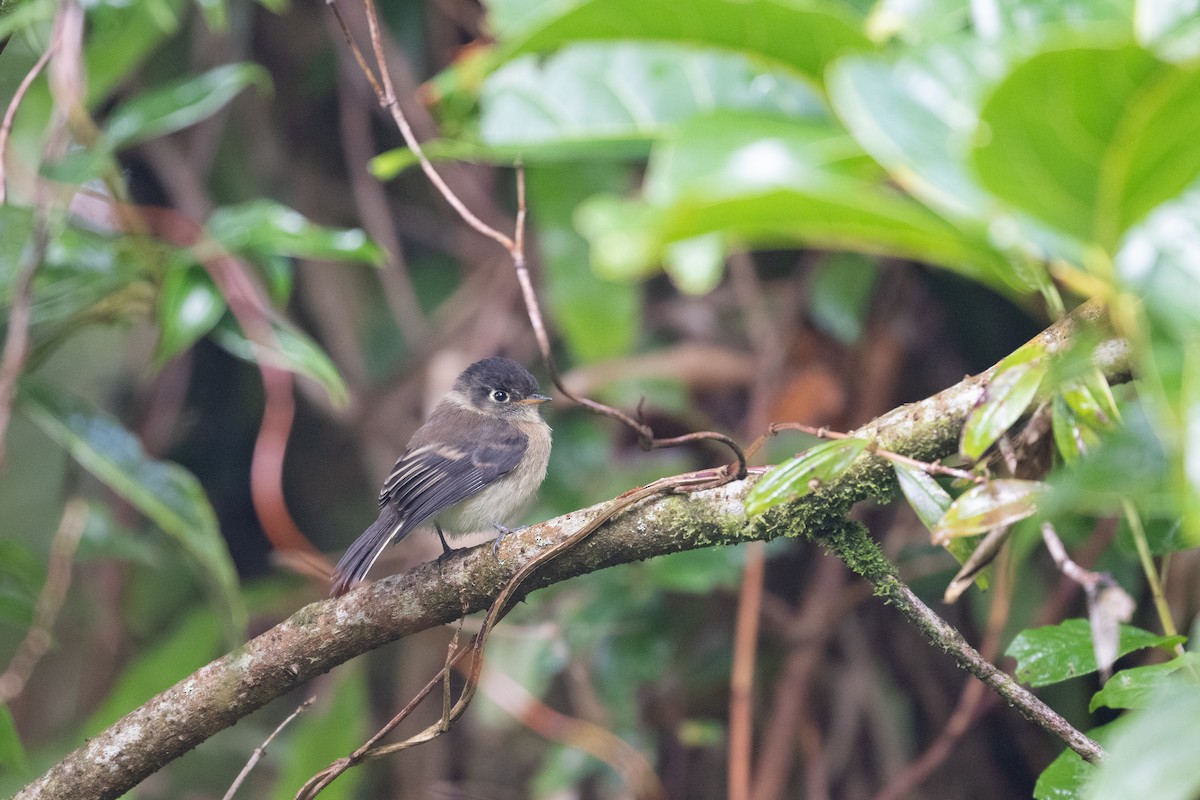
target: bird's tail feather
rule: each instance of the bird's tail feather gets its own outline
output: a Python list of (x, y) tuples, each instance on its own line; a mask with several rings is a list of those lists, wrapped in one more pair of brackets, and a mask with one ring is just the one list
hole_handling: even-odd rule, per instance
[(388, 503), (382, 508), (376, 521), (363, 532), (347, 550), (335, 568), (331, 590), (331, 597), (338, 597), (344, 594), (367, 574), (379, 556), (387, 545), (403, 538), (409, 532), (404, 528), (405, 518)]

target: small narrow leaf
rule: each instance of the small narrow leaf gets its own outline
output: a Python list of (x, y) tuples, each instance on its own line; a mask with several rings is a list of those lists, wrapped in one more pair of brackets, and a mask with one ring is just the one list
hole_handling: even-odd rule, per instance
[(1120, 417), (1107, 380), (1098, 370), (1093, 369), (1087, 378), (1071, 380), (1065, 383), (1061, 390), (1062, 397), (1068, 405), (1082, 421), (1098, 431), (1111, 429)]
[(246, 623), (246, 612), (240, 599), (237, 575), (213, 510), (204, 491), (195, 476), (177, 464), (150, 458), (133, 435), (116, 420), (80, 400), (29, 379), (23, 379), (19, 396), (19, 407), (46, 435), (66, 449), (77, 462), (154, 522), (194, 559), (208, 580), (214, 598), (220, 606), (228, 638), (239, 642)]
[(269, 75), (261, 66), (247, 63), (221, 65), (198, 76), (176, 81), (149, 91), (120, 106), (109, 115), (105, 128), (106, 144), (113, 150), (180, 130), (195, 124), (217, 112), (246, 87), (256, 84), (262, 87), (270, 87)]
[(359, 229), (336, 229), (315, 224), (293, 209), (268, 200), (258, 200), (216, 209), (205, 225), (210, 235), (230, 250), (306, 258), (362, 262), (378, 265), (383, 263), (383, 252)]
[(892, 462), (901, 489), (909, 503), (924, 525), (930, 530), (934, 529), (952, 503), (952, 498), (933, 477), (923, 470), (907, 463)]
[(773, 507), (805, 495), (827, 482), (841, 475), (869, 444), (868, 440), (853, 438), (845, 438), (820, 443), (773, 469), (753, 487), (746, 500), (747, 513), (751, 515), (760, 514)]
[(1037, 498), (1049, 488), (1041, 482), (1002, 478), (972, 488), (955, 500), (932, 532), (932, 539), (935, 544), (944, 545), (951, 539), (959, 537), (977, 535), (1002, 526), (1011, 524), (1032, 515), (1037, 509)]
[(226, 317), (212, 329), (212, 339), (231, 354), (250, 363), (256, 363), (261, 358), (265, 358), (275, 365), (312, 379), (324, 388), (333, 404), (343, 407), (349, 400), (348, 388), (332, 360), (311, 338), (287, 321), (279, 318), (270, 320), (274, 340), (263, 347), (250, 341), (231, 318)]
[(1000, 363), (986, 386), (984, 400), (972, 410), (963, 430), (960, 451), (969, 459), (976, 460), (1022, 416), (1034, 398), (1047, 371), (1046, 361), (1042, 358), (1040, 346), (1026, 345)]
[(1052, 400), (1052, 428), (1055, 444), (1064, 461), (1068, 464), (1076, 463), (1099, 443), (1099, 437), (1091, 427), (1084, 424), (1062, 396), (1057, 394)]
[(156, 346), (155, 359), (160, 365), (189, 347), (209, 332), (227, 310), (225, 300), (205, 270), (195, 265), (179, 265), (167, 271), (158, 299), (159, 338)]
[(13, 718), (6, 704), (0, 704), (0, 768), (10, 775), (15, 775), (24, 772), (27, 766), (26, 754)]
[[(1090, 626), (1087, 620), (1074, 617), (1059, 624), (1024, 630), (1016, 636), (1004, 653), (1017, 660), (1016, 679), (1033, 686), (1044, 686), (1097, 671)], [(1120, 630), (1118, 657), (1148, 647), (1171, 647), (1186, 639), (1179, 636), (1162, 636), (1128, 625), (1121, 625)]]

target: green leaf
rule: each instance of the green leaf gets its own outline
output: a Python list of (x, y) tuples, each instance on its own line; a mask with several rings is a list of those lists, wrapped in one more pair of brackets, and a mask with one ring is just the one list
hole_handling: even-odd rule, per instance
[(590, 362), (623, 356), (629, 353), (638, 339), (642, 320), (642, 287), (602, 279), (588, 267), (587, 243), (572, 225), (575, 207), (588, 196), (604, 190), (615, 191), (627, 184), (628, 176), (624, 170), (614, 170), (609, 164), (574, 164), (530, 166), (527, 170), (528, 202), (531, 216), (538, 221), (538, 235), (535, 240), (541, 256), (545, 297), (567, 347), (577, 362)]
[(236, 572), (213, 510), (200, 484), (192, 474), (177, 464), (148, 457), (135, 437), (116, 420), (78, 399), (27, 378), (22, 381), (18, 408), (49, 437), (67, 450), (77, 462), (150, 519), (194, 560), (207, 580), (230, 642), (240, 641), (246, 624), (246, 612), (241, 603)]
[(790, 75), (766, 72), (760, 63), (740, 54), (703, 51), (677, 45), (623, 42), (612, 44), (585, 44), (572, 46), (542, 61), (531, 56), (506, 64), (486, 79), (480, 99), (480, 139), (499, 156), (520, 154), (523, 160), (537, 162), (581, 157), (624, 158), (645, 156), (650, 142), (673, 136), (679, 124), (690, 118), (723, 110), (740, 110), (798, 117), (826, 116), (824, 104), (810, 87)]
[[(1032, 686), (1044, 686), (1091, 673), (1097, 670), (1090, 627), (1086, 619), (1073, 618), (1058, 624), (1020, 631), (1004, 653), (1017, 660), (1016, 678)], [(1179, 636), (1162, 636), (1128, 625), (1121, 625), (1118, 657), (1148, 647), (1171, 647), (1186, 639)]]
[(976, 460), (1025, 413), (1036, 394), (1049, 367), (1043, 357), (1044, 348), (1036, 342), (1022, 347), (1000, 362), (984, 387), (984, 396), (971, 412), (963, 428), (960, 450), (969, 460)]
[(955, 500), (931, 533), (935, 544), (944, 544), (952, 538), (976, 535), (1013, 523), (1030, 516), (1036, 512), (1038, 499), (1048, 490), (1047, 485), (1042, 482), (1013, 479), (997, 479), (973, 487)]
[(210, 331), (223, 315), (227, 308), (225, 300), (205, 270), (199, 266), (179, 264), (167, 271), (159, 294), (157, 311), (159, 332), (155, 353), (156, 362), (161, 364), (188, 348)]
[(1066, 381), (1060, 388), (1060, 392), (1065, 402), (1081, 420), (1098, 431), (1110, 430), (1121, 418), (1107, 380), (1097, 368), (1092, 368), (1083, 377)]
[(116, 108), (108, 117), (104, 129), (106, 145), (113, 150), (172, 133), (191, 126), (215, 114), (247, 86), (256, 84), (262, 88), (270, 88), (269, 74), (260, 66), (247, 63), (221, 65), (198, 76), (181, 79), (143, 93)]
[(644, 201), (618, 201), (601, 197), (581, 207), (577, 225), (592, 244), (593, 265), (602, 274), (646, 275), (655, 270), (668, 243), (719, 232), (725, 241), (763, 247), (798, 244), (908, 258), (936, 264), (1009, 292), (1007, 280), (1012, 271), (1006, 259), (990, 245), (983, 229), (962, 230), (909, 198), (884, 185), (884, 176), (843, 131), (827, 122), (789, 120), (770, 116), (728, 113), (686, 121), (669, 147), (655, 149), (648, 173)]
[(1099, 443), (1099, 435), (1093, 427), (1084, 423), (1061, 395), (1056, 395), (1052, 402), (1052, 429), (1056, 447), (1067, 464), (1074, 464), (1094, 449)]
[(1200, 246), (1200, 191), (1193, 189), (1177, 200), (1164, 205), (1128, 233), (1115, 260), (1117, 274), (1124, 286), (1142, 298), (1153, 324), (1161, 325), (1172, 338), (1186, 340), (1196, 335), (1198, 327), (1193, 298), (1200, 295), (1200, 272), (1196, 268), (1195, 253)]
[(931, 530), (935, 528), (952, 504), (952, 498), (933, 477), (923, 470), (910, 464), (894, 461), (892, 464), (901, 489), (910, 505), (924, 525)]
[(1150, 707), (1132, 713), (1115, 726), (1106, 743), (1107, 756), (1084, 795), (1089, 800), (1127, 800), (1131, 798), (1153, 798), (1157, 800), (1192, 800), (1200, 795), (1200, 770), (1196, 770), (1196, 757), (1200, 750), (1200, 727), (1195, 723), (1200, 717), (1200, 693), (1193, 684), (1172, 686), (1157, 695)]
[[(1085, 761), (1073, 750), (1066, 748), (1059, 755), (1040, 775), (1034, 789), (1034, 800), (1083, 800), (1086, 786), (1096, 773), (1097, 767)], [(1114, 729), (1113, 723), (1091, 729), (1086, 734), (1102, 745), (1106, 743), (1108, 734)]]
[[(272, 797), (276, 800), (290, 800), (312, 774), (311, 765), (329, 763), (354, 750), (368, 733), (366, 722), (369, 718), (368, 676), (366, 666), (361, 659), (337, 671), (332, 677), (332, 687), (325, 687), (317, 694), (318, 702), (292, 722), (272, 748), (267, 750), (263, 760), (276, 763), (279, 774)], [(364, 770), (352, 770), (320, 793), (324, 797), (328, 792), (329, 800), (343, 800), (362, 796), (361, 789)], [(293, 694), (298, 699), (303, 692)]]
[(523, 29), (506, 43), (502, 57), (555, 50), (570, 42), (627, 39), (660, 40), (738, 50), (797, 71), (819, 84), (828, 63), (841, 54), (870, 47), (857, 22), (840, 7), (815, 0), (792, 2), (785, 0), (681, 0), (667, 4), (648, 5), (640, 0), (585, 0), (570, 6), (564, 13)]
[(814, 325), (836, 338), (845, 345), (856, 345), (861, 337), (880, 269), (879, 260), (855, 253), (831, 253), (817, 265), (810, 283), (807, 313)]
[(870, 443), (865, 439), (845, 438), (820, 443), (769, 471), (751, 490), (746, 499), (747, 514), (758, 515), (775, 506), (803, 496), (841, 475)]
[(269, 200), (256, 200), (245, 203), (222, 207), (213, 212), (205, 226), (209, 234), (227, 248), (236, 252), (246, 251), (313, 259), (353, 261), (378, 265), (383, 264), (383, 254), (361, 229), (337, 229), (314, 224), (294, 210)]
[(984, 184), (998, 196), (1078, 238), (1115, 252), (1120, 235), (1161, 203), (1178, 195), (1200, 174), (1200, 118), (1179, 111), (1200, 105), (1200, 67), (1167, 65), (1139, 47), (1073, 48), (1041, 53), (1013, 70), (984, 105), (974, 162)]
[(664, 270), (678, 289), (685, 294), (702, 295), (712, 291), (719, 283), (724, 274), (725, 259), (723, 242), (718, 234), (705, 234), (700, 236), (674, 242), (666, 246), (664, 254)]
[(348, 388), (332, 360), (309, 336), (284, 319), (272, 318), (270, 322), (274, 340), (264, 345), (255, 344), (249, 340), (231, 316), (225, 316), (211, 331), (213, 341), (236, 357), (251, 363), (257, 363), (260, 359), (279, 367), (307, 377), (317, 382), (328, 394), (331, 402), (337, 406), (344, 406), (349, 400)]
[(1200, 681), (1200, 654), (1186, 653), (1167, 662), (1125, 669), (1118, 672), (1105, 683), (1102, 689), (1094, 694), (1089, 705), (1089, 712), (1101, 707), (1118, 709), (1143, 708), (1150, 706), (1154, 695), (1164, 689), (1178, 673), (1179, 678), (1189, 679), (1195, 688)]
[(26, 772), (27, 767), (27, 758), (19, 733), (16, 728), (15, 722), (7, 705), (0, 704), (0, 766), (5, 772), (16, 773)]

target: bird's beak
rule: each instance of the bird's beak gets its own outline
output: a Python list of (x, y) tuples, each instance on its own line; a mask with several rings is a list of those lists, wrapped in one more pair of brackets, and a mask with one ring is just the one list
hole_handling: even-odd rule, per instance
[(552, 397), (539, 393), (535, 393), (524, 399), (517, 402), (518, 404), (525, 405), (539, 405), (551, 401)]

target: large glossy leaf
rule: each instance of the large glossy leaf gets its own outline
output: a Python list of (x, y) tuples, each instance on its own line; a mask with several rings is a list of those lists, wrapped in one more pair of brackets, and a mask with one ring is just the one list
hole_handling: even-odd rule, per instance
[(1163, 202), (1176, 196), (1200, 174), (1200, 117), (1179, 111), (1200, 105), (1200, 67), (1168, 65), (1136, 46), (1063, 49), (1039, 54), (1013, 70), (983, 106), (981, 133), (973, 160), (985, 185), (997, 195), (1082, 240), (1096, 242), (1114, 253), (1121, 234)]
[(257, 84), (262, 88), (270, 87), (269, 77), (265, 69), (253, 64), (241, 63), (223, 65), (194, 77), (181, 79), (143, 93), (117, 107), (108, 117), (104, 130), (108, 146), (115, 150), (138, 142), (168, 134), (191, 126), (209, 117), (222, 108), (246, 87)]
[(1024, 414), (1036, 395), (1048, 368), (1041, 343), (1034, 342), (1019, 349), (999, 363), (985, 387), (984, 397), (972, 410), (963, 428), (960, 450), (969, 460), (975, 461)]
[(383, 262), (382, 252), (361, 229), (337, 229), (315, 224), (294, 210), (270, 200), (258, 200), (236, 205), (222, 207), (213, 212), (205, 226), (209, 234), (227, 248), (236, 252), (245, 251), (314, 259), (352, 261), (379, 265)]
[(681, 0), (666, 4), (650, 4), (637, 0), (586, 0), (569, 6), (564, 13), (544, 19), (512, 36), (502, 52), (504, 56), (543, 52), (577, 41), (627, 39), (662, 40), (743, 51), (794, 70), (820, 84), (826, 65), (840, 54), (870, 47), (859, 25), (842, 7), (817, 0)]
[(581, 207), (577, 223), (592, 244), (593, 263), (599, 273), (636, 278), (656, 270), (669, 243), (720, 232), (727, 241), (765, 247), (799, 244), (909, 258), (939, 265), (1006, 290), (1011, 269), (1006, 258), (990, 246), (982, 228), (960, 229), (907, 196), (886, 187), (879, 170), (843, 131), (832, 124), (743, 114), (723, 114), (684, 122), (671, 146), (655, 152), (646, 181), (646, 202), (598, 197)]
[(1030, 516), (1036, 512), (1038, 498), (1045, 493), (1048, 487), (1041, 482), (1013, 479), (998, 479), (973, 487), (954, 501), (932, 532), (932, 540), (937, 544), (944, 544), (953, 538), (976, 535), (1013, 523)]
[(752, 515), (760, 514), (773, 507), (805, 495), (842, 474), (866, 448), (870, 442), (863, 439), (845, 438), (820, 443), (773, 469), (752, 488), (746, 499), (747, 514)]
[[(1004, 653), (1017, 660), (1016, 678), (1033, 686), (1049, 685), (1093, 672), (1097, 669), (1090, 626), (1086, 619), (1073, 618), (1059, 624), (1024, 630), (1018, 634)], [(1121, 625), (1118, 655), (1124, 655), (1139, 649), (1161, 646), (1172, 646), (1183, 641), (1184, 637), (1160, 636), (1129, 625)]]
[(348, 402), (349, 392), (344, 380), (332, 360), (308, 335), (286, 320), (279, 318), (271, 319), (272, 341), (261, 345), (253, 343), (248, 339), (232, 317), (226, 316), (212, 330), (212, 339), (233, 355), (250, 363), (257, 363), (260, 358), (264, 358), (274, 365), (307, 377), (317, 382), (329, 395), (331, 402), (340, 406)]
[(135, 437), (115, 419), (77, 399), (43, 384), (26, 379), (22, 384), (19, 396), (19, 409), (49, 437), (67, 450), (76, 461), (155, 523), (195, 560), (211, 589), (214, 601), (225, 624), (228, 640), (239, 641), (246, 623), (246, 612), (241, 603), (236, 572), (218, 526), (216, 516), (200, 484), (192, 474), (177, 464), (149, 458)]
[(528, 200), (531, 213), (538, 225), (537, 245), (540, 251), (546, 300), (569, 349), (577, 361), (588, 362), (627, 355), (636, 341), (641, 327), (642, 299), (640, 287), (600, 279), (587, 266), (587, 243), (572, 226), (573, 210), (587, 195), (607, 189), (615, 191), (628, 176), (622, 171), (603, 166), (578, 164), (532, 167), (527, 170)]
[(674, 134), (677, 124), (691, 117), (723, 110), (751, 110), (793, 116), (822, 116), (827, 113), (819, 96), (808, 85), (785, 73), (772, 73), (745, 56), (667, 44), (624, 42), (608, 44), (583, 44), (569, 47), (542, 62), (531, 56), (506, 64), (486, 79), (480, 99), (480, 135), (482, 142), (502, 154), (517, 155), (528, 161), (559, 160), (580, 155), (620, 157), (644, 156), (649, 142)]

